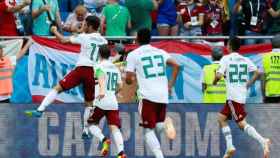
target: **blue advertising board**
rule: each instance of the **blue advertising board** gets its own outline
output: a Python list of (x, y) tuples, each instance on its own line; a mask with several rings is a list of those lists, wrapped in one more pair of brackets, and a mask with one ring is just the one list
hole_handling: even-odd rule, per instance
[[(46, 113), (39, 119), (26, 117), (23, 113), (26, 109), (36, 108), (36, 105), (30, 104), (21, 104), (9, 105), (1, 104), (0, 109), (0, 158), (37, 158), (46, 157), (50, 158), (75, 157), (80, 158), (95, 157), (99, 157), (100, 145), (96, 138), (85, 141), (81, 139), (83, 116), (83, 104), (63, 104), (51, 105)], [(168, 107), (168, 115), (173, 118), (176, 127), (177, 135), (175, 140), (169, 141), (164, 134), (158, 135), (164, 155), (168, 158), (221, 158), (225, 150), (225, 141), (221, 131), (217, 122), (217, 113), (222, 107), (222, 105), (188, 104), (170, 104)], [(257, 129), (259, 133), (272, 140), (271, 154), (271, 158), (279, 158), (280, 152), (280, 114), (280, 106), (272, 104), (247, 104), (246, 108), (248, 112), (248, 117), (247, 121)], [(143, 137), (144, 130), (139, 125), (139, 118), (136, 104), (120, 104), (122, 127), (122, 132), (124, 136), (125, 144), (125, 150), (129, 158), (146, 158), (153, 157), (151, 153), (145, 144)], [(254, 140), (241, 131), (232, 120), (229, 125), (232, 128), (233, 142), (237, 150), (234, 158), (263, 158), (263, 154), (261, 146)], [(106, 121), (101, 121), (100, 126), (103, 130), (106, 136), (110, 136), (106, 123)], [(112, 145), (110, 156), (115, 158), (116, 151), (114, 145)]]

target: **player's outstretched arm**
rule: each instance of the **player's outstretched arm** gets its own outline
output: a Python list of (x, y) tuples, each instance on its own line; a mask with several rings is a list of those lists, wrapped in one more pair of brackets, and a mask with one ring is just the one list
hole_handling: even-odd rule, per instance
[(168, 59), (167, 61), (167, 65), (172, 67), (172, 75), (170, 80), (169, 81), (168, 86), (169, 94), (171, 94), (171, 90), (175, 83), (180, 69), (180, 65), (173, 59)]
[(254, 71), (254, 74), (251, 80), (248, 81), (246, 87), (248, 88), (259, 78), (260, 74), (258, 70)]
[(58, 30), (56, 26), (52, 26), (51, 29), (51, 31), (61, 43), (70, 43), (70, 39), (69, 38), (65, 38)]

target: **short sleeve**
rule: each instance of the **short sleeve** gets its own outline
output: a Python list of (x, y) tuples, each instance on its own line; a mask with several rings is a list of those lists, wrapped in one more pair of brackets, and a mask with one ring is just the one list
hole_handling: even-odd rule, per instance
[(36, 10), (40, 8), (43, 4), (39, 1), (35, 0), (36, 1), (32, 1), (32, 10)]
[(107, 16), (107, 10), (106, 12), (107, 8), (106, 10), (107, 7), (105, 6), (102, 11), (101, 15), (105, 17)]
[(16, 3), (12, 2), (11, 4), (9, 0), (5, 0), (5, 2), (4, 0), (6, 9), (9, 7), (12, 7), (16, 5)]
[(164, 51), (163, 52), (163, 57), (166, 64), (167, 60), (171, 58), (171, 55), (168, 53)]
[(249, 59), (247, 59), (248, 65), (248, 71), (251, 72), (256, 71), (257, 70), (257, 66)]
[(146, 7), (145, 5), (146, 9), (147, 10), (151, 11), (154, 10), (154, 5), (152, 1), (153, 0), (146, 0)]
[(128, 21), (132, 20), (131, 19), (131, 16), (129, 10), (125, 7), (126, 12)]
[(56, 5), (56, 12), (55, 10), (56, 14), (58, 12), (60, 12), (59, 7), (58, 1), (55, 1)]
[(132, 53), (129, 53), (127, 57), (127, 60), (126, 71), (131, 72), (135, 72), (136, 68), (136, 61)]
[(219, 67), (217, 72), (224, 75), (226, 70), (226, 59), (224, 56), (220, 61)]
[(83, 41), (84, 34), (77, 34), (79, 35), (74, 35), (70, 37), (71, 44), (72, 43), (77, 44), (81, 44)]
[(72, 13), (71, 15), (70, 13), (66, 20), (64, 25), (68, 27), (70, 27), (72, 22), (73, 22), (73, 18), (74, 14)]

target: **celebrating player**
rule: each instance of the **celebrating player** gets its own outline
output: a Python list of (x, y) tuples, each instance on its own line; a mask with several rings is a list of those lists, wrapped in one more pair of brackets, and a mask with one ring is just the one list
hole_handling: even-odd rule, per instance
[[(166, 130), (174, 129), (173, 134), (175, 130), (170, 123), (165, 124), (166, 110), (166, 105), (168, 102), (168, 93), (170, 93), (173, 86), (176, 80), (179, 69), (179, 66), (176, 62), (169, 54), (162, 50), (154, 47), (149, 44), (151, 37), (149, 29), (140, 29), (137, 34), (137, 41), (140, 47), (128, 54), (126, 72), (127, 70), (126, 78), (126, 82), (130, 85), (136, 76), (138, 82), (139, 90), (141, 96), (141, 100), (139, 104), (139, 112), (141, 116), (141, 121), (143, 121), (139, 124), (145, 128), (145, 140), (151, 150), (156, 158), (163, 158), (163, 154), (160, 148), (160, 144), (155, 134), (155, 129), (159, 132)], [(167, 64), (173, 68), (172, 76), (169, 83), (166, 74), (166, 70)]]
[(30, 116), (41, 117), (42, 113), (45, 111), (46, 107), (50, 105), (54, 101), (58, 94), (64, 91), (68, 90), (77, 86), (82, 83), (83, 87), (85, 104), (86, 106), (84, 114), (84, 126), (85, 126), (83, 134), (84, 137), (87, 137), (88, 130), (87, 125), (87, 120), (90, 114), (90, 107), (92, 106), (94, 97), (94, 88), (95, 84), (94, 77), (94, 72), (93, 67), (96, 63), (98, 58), (98, 51), (100, 45), (107, 44), (107, 40), (101, 36), (98, 32), (99, 24), (100, 26), (100, 21), (98, 17), (94, 16), (87, 16), (84, 29), (85, 33), (76, 36), (72, 36), (69, 38), (65, 38), (58, 32), (56, 27), (54, 25), (51, 29), (52, 31), (59, 40), (64, 43), (70, 43), (81, 44), (81, 50), (75, 69), (69, 73), (49, 92), (40, 105), (36, 110), (29, 110), (25, 111), (26, 115)]
[[(100, 63), (96, 66), (95, 77), (100, 78), (101, 76), (105, 76), (105, 96), (98, 96), (94, 102), (94, 109), (92, 114), (88, 121), (89, 125), (89, 129), (92, 134), (98, 138), (103, 145), (102, 146), (101, 154), (104, 156), (108, 154), (110, 145), (110, 140), (104, 136), (101, 130), (98, 126), (100, 120), (105, 116), (109, 125), (109, 127), (116, 145), (118, 153), (118, 158), (126, 158), (126, 155), (124, 153), (124, 147), (123, 138), (119, 128), (121, 127), (119, 115), (118, 104), (116, 94), (120, 89), (122, 85), (121, 74), (119, 70), (112, 62), (108, 60), (110, 56), (110, 50), (107, 45), (102, 45), (104, 46), (100, 46), (99, 51), (100, 59)], [(96, 90), (97, 95), (102, 87), (103, 83), (99, 83), (100, 89), (97, 85)]]
[[(227, 120), (233, 117), (236, 122), (241, 129), (251, 137), (258, 141), (261, 145), (263, 149), (265, 158), (269, 158), (269, 150), (270, 140), (261, 136), (255, 129), (255, 128), (246, 122), (246, 112), (244, 107), (246, 101), (247, 89), (255, 82), (259, 75), (257, 68), (250, 59), (244, 57), (237, 53), (240, 47), (240, 41), (236, 38), (232, 38), (229, 42), (229, 49), (231, 52), (230, 54), (225, 56), (221, 59), (220, 66), (217, 72), (213, 84), (215, 85), (225, 74), (227, 93), (227, 100), (225, 105), (218, 115), (218, 120), (221, 127), (226, 140), (226, 150), (224, 158), (229, 158), (233, 155), (236, 150), (232, 142), (232, 138), (231, 131), (228, 125)], [(255, 72), (251, 80), (249, 80), (249, 72)]]

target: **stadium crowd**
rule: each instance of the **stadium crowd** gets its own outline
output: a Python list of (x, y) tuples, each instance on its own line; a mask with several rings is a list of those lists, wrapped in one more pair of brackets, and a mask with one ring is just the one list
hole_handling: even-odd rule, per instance
[[(177, 36), (193, 36), (204, 35), (208, 36), (231, 35), (273, 35), (280, 32), (280, 0), (136, 0), (48, 0), (0, 0), (0, 36), (11, 36), (30, 35), (51, 36), (50, 25), (57, 25), (60, 31), (66, 35), (80, 33), (82, 29), (84, 20), (89, 15), (97, 15), (102, 21), (101, 34), (108, 36), (119, 36), (134, 35), (141, 28), (150, 28), (154, 36)], [(264, 43), (268, 41), (261, 39), (247, 39), (244, 44)], [(212, 40), (209, 42), (222, 42), (218, 40)]]

